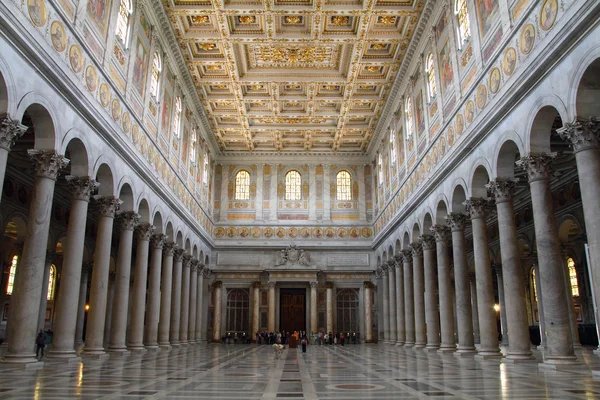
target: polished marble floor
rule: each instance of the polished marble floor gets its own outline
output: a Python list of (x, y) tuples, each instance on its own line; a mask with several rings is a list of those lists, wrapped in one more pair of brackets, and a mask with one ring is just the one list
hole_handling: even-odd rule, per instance
[(577, 352), (584, 366), (566, 371), (540, 372), (536, 364), (507, 365), (496, 362), (481, 362), (470, 358), (460, 358), (387, 345), (309, 346), (305, 355), (298, 349), (286, 349), (279, 360), (270, 346), (204, 344), (174, 348), (169, 351), (153, 352), (101, 360), (89, 360), (69, 365), (46, 362), (42, 369), (32, 370), (13, 369), (5, 365), (0, 366), (0, 399), (65, 399), (69, 398), (100, 399), (327, 399), (333, 400), (366, 399), (600, 399), (600, 378), (594, 377), (590, 368), (600, 371), (600, 357), (587, 350)]

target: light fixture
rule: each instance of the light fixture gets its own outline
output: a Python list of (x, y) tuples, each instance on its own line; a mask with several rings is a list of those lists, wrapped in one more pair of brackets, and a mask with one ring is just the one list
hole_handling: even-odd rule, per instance
[(85, 305), (85, 310), (86, 312), (89, 311), (90, 307), (90, 305), (88, 304)]
[(500, 311), (500, 305), (498, 304), (494, 304), (494, 305), (493, 307), (496, 312)]

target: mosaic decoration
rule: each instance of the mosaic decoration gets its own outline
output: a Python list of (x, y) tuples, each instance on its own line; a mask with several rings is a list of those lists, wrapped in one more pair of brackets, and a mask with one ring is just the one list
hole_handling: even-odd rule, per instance
[(225, 227), (219, 226), (214, 228), (213, 234), (216, 239), (252, 238), (256, 239), (276, 237), (280, 239), (329, 239), (333, 240), (348, 239), (370, 239), (373, 234), (372, 228), (366, 227), (327, 227), (324, 229), (320, 227), (311, 228), (307, 227), (299, 229), (295, 227), (263, 227)]
[(66, 33), (64, 27), (62, 23), (58, 21), (54, 21), (51, 25), (50, 30), (50, 36), (52, 44), (54, 48), (58, 53), (63, 52), (66, 48)]

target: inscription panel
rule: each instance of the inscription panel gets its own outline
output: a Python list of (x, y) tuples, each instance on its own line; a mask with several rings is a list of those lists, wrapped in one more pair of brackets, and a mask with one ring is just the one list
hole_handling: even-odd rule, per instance
[(346, 253), (342, 254), (327, 254), (327, 266), (369, 266), (369, 254), (357, 253)]

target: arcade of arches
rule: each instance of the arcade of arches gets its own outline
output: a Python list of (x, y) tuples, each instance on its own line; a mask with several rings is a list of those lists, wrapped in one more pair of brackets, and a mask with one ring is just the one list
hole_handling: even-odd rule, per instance
[[(600, 368), (597, 354), (600, 282), (600, 1), (552, 0), (267, 1), (99, 0), (4, 0), (0, 5), (0, 257), (0, 368), (0, 393), (16, 397), (36, 394), (61, 396), (178, 395), (212, 398), (214, 387), (232, 396), (329, 398), (339, 391), (360, 399), (406, 392), (407, 398), (450, 395), (467, 399), (477, 394), (463, 383), (452, 386), (445, 378), (463, 370), (484, 384), (476, 389), (490, 398), (575, 398), (600, 395), (600, 385), (592, 379)], [(257, 332), (346, 333), (357, 347), (310, 347), (308, 355), (297, 357), (293, 348), (262, 375), (260, 365), (276, 357), (267, 346), (258, 346)], [(35, 371), (22, 386), (10, 381), (26, 369), (61, 370), (56, 364), (75, 369), (99, 382), (74, 394), (75, 375), (63, 375), (65, 390), (47, 388)], [(250, 386), (206, 382), (228, 368), (239, 368)], [(121, 387), (100, 391), (104, 374), (116, 369)], [(151, 373), (127, 384), (125, 377), (135, 368), (150, 368)], [(334, 369), (358, 365), (351, 385)], [(44, 330), (46, 345), (43, 358), (36, 355), (36, 335)], [(289, 365), (298, 365), (302, 386), (289, 377)], [(183, 381), (180, 386), (156, 383), (165, 378)], [(544, 374), (556, 374), (554, 386)], [(309, 356), (320, 369), (311, 371)]]

